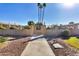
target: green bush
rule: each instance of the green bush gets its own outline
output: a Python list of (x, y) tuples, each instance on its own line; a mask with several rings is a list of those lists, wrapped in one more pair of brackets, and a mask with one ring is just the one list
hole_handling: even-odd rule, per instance
[(6, 41), (8, 39), (4, 37), (0, 37), (0, 43), (2, 43)]
[(61, 33), (62, 38), (69, 38), (69, 31), (66, 30)]

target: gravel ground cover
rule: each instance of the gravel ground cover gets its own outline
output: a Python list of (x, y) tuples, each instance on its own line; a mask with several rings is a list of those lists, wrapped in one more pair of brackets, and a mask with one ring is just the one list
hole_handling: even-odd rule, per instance
[(3, 48), (0, 48), (0, 56), (20, 56), (22, 52), (28, 43), (28, 41), (31, 39), (29, 38), (22, 38), (17, 40), (11, 41), (9, 42), (11, 43), (7, 44), (9, 45)]
[(7, 42), (0, 43), (0, 48), (2, 48), (6, 47), (9, 43), (9, 41), (5, 41)]
[[(52, 40), (48, 42), (51, 48), (57, 57), (58, 56), (79, 56), (79, 50), (72, 47), (65, 43), (64, 40), (60, 39), (54, 39), (56, 40)], [(62, 45), (64, 48), (57, 49), (56, 50), (53, 46), (54, 43), (58, 43)]]

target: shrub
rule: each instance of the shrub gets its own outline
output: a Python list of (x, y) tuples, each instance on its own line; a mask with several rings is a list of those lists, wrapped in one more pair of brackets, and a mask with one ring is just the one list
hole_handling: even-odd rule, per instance
[(47, 29), (52, 29), (49, 27), (47, 27)]
[(67, 39), (69, 38), (69, 31), (66, 30), (62, 32), (61, 35), (62, 38)]
[(6, 41), (8, 39), (4, 37), (0, 37), (0, 43), (2, 43)]
[(16, 29), (14, 27), (10, 27), (10, 29)]

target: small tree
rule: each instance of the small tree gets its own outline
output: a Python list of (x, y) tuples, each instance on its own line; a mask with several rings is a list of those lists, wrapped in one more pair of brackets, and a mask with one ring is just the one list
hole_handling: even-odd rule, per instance
[(36, 24), (32, 21), (28, 21), (28, 24), (29, 26), (32, 25)]
[(69, 24), (74, 24), (74, 22), (69, 22)]

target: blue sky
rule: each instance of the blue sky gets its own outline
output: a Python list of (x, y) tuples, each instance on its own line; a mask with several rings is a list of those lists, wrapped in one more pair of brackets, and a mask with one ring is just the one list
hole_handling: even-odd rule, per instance
[[(35, 22), (39, 21), (38, 20), (38, 11), (37, 4), (31, 3), (12, 3), (14, 4), (10, 3), (0, 3), (0, 22), (7, 23), (15, 23), (19, 24), (26, 25), (29, 20), (33, 20)], [(79, 4), (76, 4), (70, 8), (68, 8), (65, 6), (61, 4), (57, 3), (53, 3), (51, 4), (47, 4), (45, 11), (45, 15), (44, 20), (48, 26), (49, 23), (49, 25), (52, 24), (66, 24), (71, 21), (78, 23), (79, 21)]]

